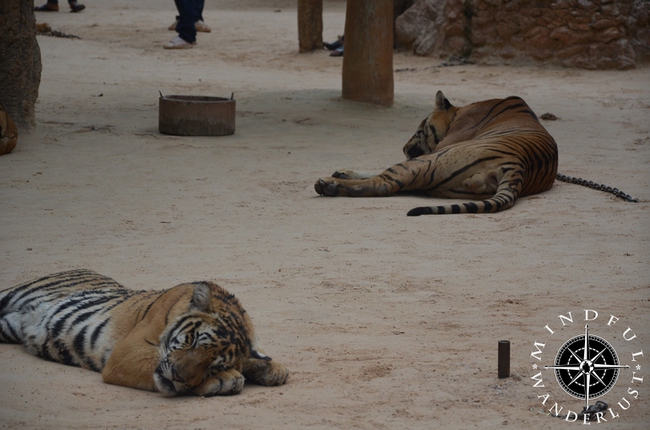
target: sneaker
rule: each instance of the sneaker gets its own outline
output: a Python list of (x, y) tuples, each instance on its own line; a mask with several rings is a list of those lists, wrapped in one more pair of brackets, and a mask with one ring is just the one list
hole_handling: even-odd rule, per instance
[(341, 46), (337, 48), (330, 53), (330, 56), (335, 57), (343, 56), (344, 54), (344, 46)]
[(48, 3), (44, 4), (46, 5), (35, 7), (34, 11), (45, 12), (55, 12), (59, 10), (58, 4), (48, 2)]
[[(211, 28), (201, 20), (200, 20), (195, 23), (195, 28), (197, 32), (204, 32), (208, 33), (211, 32)], [(179, 22), (177, 18), (174, 23), (168, 27), (168, 30), (173, 31), (175, 30)]]
[(165, 49), (186, 49), (193, 48), (194, 43), (190, 43), (181, 38), (181, 37), (178, 36), (176, 37), (166, 44), (164, 46)]
[(77, 3), (76, 1), (73, 2), (69, 4), (71, 10), (70, 11), (70, 12), (75, 13), (79, 12), (85, 9), (85, 5)]
[(197, 32), (204, 32), (208, 33), (211, 32), (211, 28), (201, 20), (200, 20), (195, 23), (195, 28)]

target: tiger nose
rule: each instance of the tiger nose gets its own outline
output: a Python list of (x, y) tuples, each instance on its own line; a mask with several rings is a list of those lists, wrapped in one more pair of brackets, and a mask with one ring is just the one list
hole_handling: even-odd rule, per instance
[(172, 375), (172, 380), (175, 382), (185, 383), (185, 379), (180, 376), (176, 370), (175, 367), (172, 367), (171, 371)]

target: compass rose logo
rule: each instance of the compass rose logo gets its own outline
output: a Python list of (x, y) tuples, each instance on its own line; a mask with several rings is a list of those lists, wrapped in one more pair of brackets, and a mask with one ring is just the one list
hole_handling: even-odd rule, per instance
[(603, 396), (615, 385), (619, 375), (619, 369), (628, 369), (629, 365), (620, 365), (618, 356), (611, 344), (602, 338), (589, 333), (589, 328), (587, 323), (584, 334), (571, 338), (561, 346), (556, 355), (554, 366), (544, 366), (544, 369), (554, 369), (555, 376), (558, 383), (565, 392), (573, 397), (585, 400), (585, 408), (589, 408), (589, 401)]
[[(588, 426), (591, 422), (599, 424), (619, 419), (622, 413), (627, 411), (643, 397), (641, 389), (644, 381), (643, 366), (644, 352), (634, 341), (639, 338), (632, 328), (623, 322), (616, 325), (622, 319), (612, 314), (603, 318), (597, 310), (584, 308), (584, 321), (581, 325), (577, 320), (579, 314), (568, 312), (557, 316), (559, 321), (545, 325), (542, 330), (544, 337), (534, 341), (530, 356), (533, 372), (530, 379), (543, 408), (549, 412), (552, 417), (560, 418), (567, 422), (580, 422)], [(582, 412), (564, 403), (567, 396), (583, 401)], [(620, 357), (609, 341), (603, 337), (612, 338), (622, 354)], [(616, 387), (618, 379), (623, 379), (625, 385)], [(554, 355), (548, 358), (544, 351), (553, 351)], [(549, 384), (549, 379), (554, 379), (558, 382)], [(602, 337), (591, 333), (591, 331), (598, 332)], [(606, 399), (594, 400), (606, 396)], [(552, 372), (554, 378), (547, 374)]]

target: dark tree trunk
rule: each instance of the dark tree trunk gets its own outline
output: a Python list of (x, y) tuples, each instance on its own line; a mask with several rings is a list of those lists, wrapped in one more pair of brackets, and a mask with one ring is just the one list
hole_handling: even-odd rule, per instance
[(394, 99), (393, 64), (393, 0), (348, 0), (346, 12), (345, 31), (345, 43), (342, 76), (342, 95), (344, 99), (373, 103), (386, 106), (392, 106)]
[(9, 115), (19, 127), (28, 128), (35, 126), (34, 106), (38, 95), (41, 73), (41, 63), (40, 50), (36, 39), (34, 5), (34, 0), (0, 0), (0, 100)]
[(323, 11), (323, 0), (298, 0), (298, 24), (299, 46), (299, 52), (304, 53), (322, 49), (323, 37), (322, 39), (323, 25), (322, 17)]

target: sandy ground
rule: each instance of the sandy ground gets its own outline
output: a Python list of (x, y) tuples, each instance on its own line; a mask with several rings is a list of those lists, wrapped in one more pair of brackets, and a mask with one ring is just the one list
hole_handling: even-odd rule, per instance
[[(550, 370), (543, 371), (544, 388), (534, 386), (535, 365), (550, 365), (563, 342), (583, 332), (586, 319), (592, 332), (608, 340), (631, 369), (622, 370), (617, 384), (604, 398), (618, 418), (607, 415), (609, 428), (647, 428), (650, 412), (647, 366), (650, 347), (650, 219), (650, 69), (612, 71), (466, 66), (438, 68), (439, 60), (395, 54), (395, 106), (382, 108), (341, 100), (341, 60), (322, 52), (298, 55), (295, 1), (207, 1), (204, 18), (214, 31), (200, 35), (195, 50), (169, 51), (160, 47), (175, 35), (166, 29), (176, 15), (173, 3), (150, 0), (97, 2), (86, 0), (87, 9), (79, 14), (63, 12), (37, 15), (38, 20), (82, 39), (38, 37), (44, 63), (35, 131), (21, 134), (14, 153), (0, 158), (0, 289), (45, 274), (78, 267), (90, 268), (137, 289), (164, 289), (185, 281), (213, 279), (238, 296), (252, 316), (267, 353), (291, 369), (289, 384), (274, 388), (246, 386), (240, 395), (220, 398), (165, 398), (157, 394), (103, 384), (98, 373), (39, 360), (15, 345), (0, 345), (0, 428), (235, 428), (239, 429), (356, 428), (576, 428), (547, 413), (555, 402), (563, 412), (581, 410), (581, 402), (564, 395)], [(513, 209), (498, 214), (406, 218), (407, 209), (435, 201), (417, 195), (370, 199), (323, 198), (314, 193), (313, 182), (343, 167), (376, 171), (402, 160), (401, 148), (430, 110), (439, 88), (457, 106), (491, 97), (522, 96), (537, 113), (551, 112), (561, 119), (543, 123), (559, 143), (561, 172), (614, 186), (641, 200), (635, 204), (576, 185), (559, 183), (543, 195), (520, 199)], [(234, 91), (237, 102), (237, 133), (227, 137), (182, 137), (161, 135), (158, 130), (158, 93), (228, 96)], [(332, 40), (343, 31), (345, 2), (325, 2), (325, 40)], [(497, 379), (497, 341), (511, 340), (511, 379)], [(545, 344), (540, 361), (531, 356), (536, 342)], [(573, 324), (557, 318), (571, 313)]]

